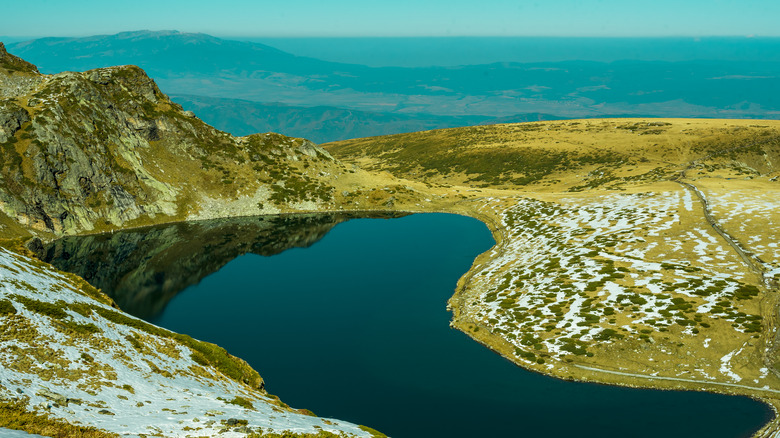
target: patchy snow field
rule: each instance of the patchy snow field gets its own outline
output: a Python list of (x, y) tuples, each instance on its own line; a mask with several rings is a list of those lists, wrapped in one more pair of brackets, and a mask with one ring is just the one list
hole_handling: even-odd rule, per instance
[[(263, 391), (230, 378), (198, 358), (198, 353), (173, 338), (151, 333), (143, 328), (149, 326), (94, 299), (73, 281), (40, 262), (0, 249), (0, 399), (26, 401), (29, 409), (77, 424), (88, 425), (127, 436), (158, 434), (162, 436), (243, 436), (251, 432), (258, 433), (288, 431), (315, 434), (319, 431), (342, 432), (347, 436), (371, 436), (353, 424), (306, 415), (288, 407)], [(115, 322), (122, 318), (141, 323), (131, 326)]]
[[(469, 289), (477, 292), (466, 304), (466, 311), (474, 321), (515, 345), (518, 359), (553, 369), (550, 359), (568, 362), (577, 355), (587, 360), (602, 350), (593, 347), (618, 342), (640, 350), (643, 358), (635, 358), (663, 375), (674, 376), (691, 373), (705, 379), (738, 382), (743, 378), (731, 365), (742, 350), (736, 351), (743, 342), (762, 330), (762, 320), (756, 303), (759, 289), (748, 282), (741, 259), (709, 226), (702, 217), (700, 203), (685, 189), (660, 193), (613, 194), (584, 198), (570, 197), (551, 202), (527, 198), (489, 198), (484, 201), (483, 212), (499, 219), (504, 238), (470, 280)], [(703, 359), (685, 368), (665, 368), (658, 360), (680, 353), (689, 355), (699, 347), (714, 357), (707, 362)], [(661, 340), (680, 336), (685, 344), (664, 345)], [(717, 337), (711, 335), (714, 326), (719, 330)], [(704, 338), (721, 339), (717, 343)]]
[(760, 259), (764, 262), (765, 266), (771, 275), (778, 276), (780, 272), (780, 243), (777, 238), (780, 234), (780, 191), (714, 190), (707, 190), (707, 194), (713, 214), (722, 226)]
[(0, 438), (38, 438), (43, 436), (35, 434), (30, 434), (23, 431), (15, 430), (10, 429), (0, 428)]

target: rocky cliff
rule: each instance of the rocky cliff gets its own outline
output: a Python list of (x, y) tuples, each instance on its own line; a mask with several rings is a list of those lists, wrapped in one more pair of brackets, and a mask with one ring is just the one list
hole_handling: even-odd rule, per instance
[(54, 75), (40, 75), (34, 66), (8, 53), (0, 45), (0, 211), (27, 228), (57, 235), (106, 230), (177, 220), (306, 210), (331, 205), (336, 191), (333, 182), (348, 169), (311, 142), (275, 134), (259, 134), (238, 138), (212, 128), (170, 100), (140, 68), (133, 66), (102, 68), (81, 73), (67, 72)]

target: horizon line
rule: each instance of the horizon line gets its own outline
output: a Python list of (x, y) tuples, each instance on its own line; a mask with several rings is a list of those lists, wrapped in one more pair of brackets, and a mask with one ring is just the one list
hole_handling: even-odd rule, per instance
[(85, 38), (99, 36), (112, 36), (127, 33), (137, 33), (144, 32), (155, 33), (174, 32), (182, 34), (205, 35), (216, 37), (221, 39), (250, 38), (287, 38), (291, 39), (302, 38), (319, 38), (326, 39), (331, 38), (348, 39), (352, 38), (367, 39), (373, 38), (378, 39), (432, 38), (530, 38), (573, 39), (692, 39), (715, 39), (719, 38), (742, 39), (780, 39), (780, 35), (709, 34), (705, 35), (682, 34), (666, 35), (559, 35), (539, 34), (533, 35), (477, 34), (449, 35), (363, 35), (345, 34), (341, 35), (327, 34), (237, 34), (212, 33), (199, 31), (183, 31), (172, 29), (136, 29), (118, 31), (111, 33), (101, 33), (54, 35), (0, 35), (8, 38), (32, 40), (46, 38)]

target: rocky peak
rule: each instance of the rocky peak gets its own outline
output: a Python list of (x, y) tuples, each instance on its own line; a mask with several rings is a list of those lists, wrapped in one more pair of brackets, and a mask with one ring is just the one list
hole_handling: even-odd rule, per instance
[(311, 142), (275, 134), (263, 134), (240, 138), (216, 130), (170, 100), (140, 67), (129, 65), (47, 75), (31, 73), (35, 67), (3, 50), (0, 67), (12, 65), (12, 73), (0, 76), (0, 211), (27, 229), (57, 235), (111, 230), (129, 225), (138, 226), (168, 221), (306, 210), (321, 206), (333, 209), (336, 177), (346, 172), (346, 167)]
[(36, 66), (16, 56), (9, 54), (5, 48), (4, 44), (0, 41), (0, 67), (12, 72), (17, 71), (32, 73), (38, 73), (38, 70)]
[(137, 66), (131, 65), (125, 65), (91, 70), (84, 73), (88, 79), (97, 84), (106, 86), (111, 85), (116, 85), (121, 86), (153, 102), (157, 102), (158, 98), (163, 95), (153, 79), (148, 76), (144, 70)]

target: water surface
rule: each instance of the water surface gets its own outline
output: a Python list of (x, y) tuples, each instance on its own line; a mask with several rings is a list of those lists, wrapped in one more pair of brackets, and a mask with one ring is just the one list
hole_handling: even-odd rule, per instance
[[(703, 393), (640, 390), (561, 381), (523, 370), (448, 326), (451, 315), (445, 307), (459, 277), (468, 270), (474, 258), (494, 243), (485, 225), (471, 218), (441, 214), (424, 214), (395, 219), (309, 220), (321, 230), (301, 248), (292, 248), (270, 257), (246, 252), (246, 246), (217, 271), (175, 295), (148, 318), (158, 325), (221, 345), (231, 353), (248, 361), (266, 379), (266, 388), (293, 407), (312, 409), (316, 414), (368, 425), (396, 438), (437, 437), (747, 437), (772, 417), (768, 406), (746, 398)], [(243, 237), (234, 229), (225, 242)], [(212, 234), (209, 245), (213, 250), (215, 238)], [(330, 231), (322, 234), (323, 222)], [(299, 230), (299, 235), (313, 235)]]

